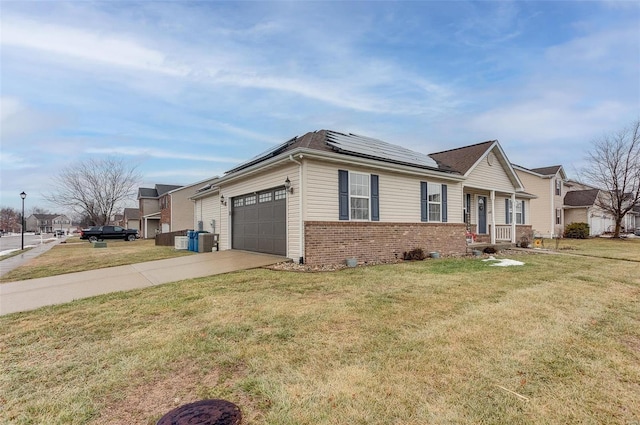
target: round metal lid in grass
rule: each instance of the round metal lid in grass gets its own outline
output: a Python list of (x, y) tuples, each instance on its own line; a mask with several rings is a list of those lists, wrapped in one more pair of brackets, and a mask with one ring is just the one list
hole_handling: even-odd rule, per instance
[(239, 407), (229, 401), (218, 399), (200, 400), (199, 401), (181, 406), (165, 414), (157, 423), (157, 425), (239, 425), (241, 421), (242, 417)]

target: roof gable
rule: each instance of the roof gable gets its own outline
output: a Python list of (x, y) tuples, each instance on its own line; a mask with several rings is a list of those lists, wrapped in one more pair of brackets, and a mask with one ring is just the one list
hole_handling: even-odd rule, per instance
[(136, 220), (140, 218), (140, 210), (137, 208), (125, 208), (124, 211), (124, 216), (127, 220), (128, 219)]
[(482, 158), (497, 141), (488, 141), (476, 144), (431, 154), (429, 156), (435, 160), (440, 164), (447, 166), (465, 176)]
[(599, 189), (590, 189), (584, 190), (570, 191), (566, 193), (564, 200), (564, 204), (568, 206), (592, 206), (595, 202), (600, 191)]
[(459, 173), (467, 177), (473, 172), (483, 159), (487, 158), (490, 153), (494, 152), (495, 156), (507, 175), (516, 191), (523, 191), (524, 187), (508, 159), (497, 140), (493, 140), (449, 150), (431, 154), (429, 156), (435, 159), (440, 166), (447, 166)]

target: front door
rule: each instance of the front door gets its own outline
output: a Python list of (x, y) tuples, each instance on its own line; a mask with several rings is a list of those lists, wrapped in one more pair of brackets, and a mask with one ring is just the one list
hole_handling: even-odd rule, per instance
[(487, 197), (483, 196), (478, 196), (478, 234), (487, 234), (487, 216), (486, 212), (487, 202)]

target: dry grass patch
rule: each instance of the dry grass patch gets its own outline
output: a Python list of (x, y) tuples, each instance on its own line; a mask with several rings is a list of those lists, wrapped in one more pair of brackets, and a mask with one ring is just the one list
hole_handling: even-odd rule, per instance
[[(242, 407), (245, 424), (396, 424), (595, 423), (628, 424), (640, 420), (640, 351), (640, 280), (636, 263), (552, 255), (529, 255), (520, 257), (526, 266), (497, 268), (475, 259), (451, 259), (343, 270), (335, 273), (311, 274), (256, 270), (187, 281), (126, 293), (108, 295), (0, 318), (0, 368), (0, 418), (11, 424), (46, 423), (153, 423), (173, 407), (203, 398), (226, 398)], [(529, 399), (522, 399), (498, 387), (505, 387)]]
[(120, 240), (107, 240), (107, 248), (93, 248), (91, 243), (74, 238), (70, 238), (67, 243), (59, 244), (20, 267), (13, 270), (0, 278), (0, 282), (7, 282), (38, 278), (108, 267), (132, 264), (193, 254), (193, 252), (181, 250), (176, 250), (172, 247), (155, 246), (155, 240), (138, 240), (131, 242)]
[(640, 262), (640, 237), (633, 237), (617, 239), (603, 237), (601, 238), (579, 239), (569, 239), (551, 240), (547, 239), (544, 241), (546, 248), (556, 249), (556, 241), (557, 243), (557, 249), (563, 252), (585, 255), (603, 258), (620, 259)]

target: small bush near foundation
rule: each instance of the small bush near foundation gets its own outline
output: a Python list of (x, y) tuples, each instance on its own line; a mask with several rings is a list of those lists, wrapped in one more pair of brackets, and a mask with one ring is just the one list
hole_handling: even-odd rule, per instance
[(564, 238), (583, 239), (587, 239), (589, 236), (589, 224), (581, 222), (576, 223), (572, 223), (566, 226), (564, 234)]
[(416, 248), (412, 250), (407, 252), (403, 252), (403, 259), (406, 260), (413, 261), (418, 260), (423, 260), (427, 257), (426, 256), (422, 248)]
[(487, 247), (482, 251), (486, 254), (495, 254), (497, 252), (496, 248), (492, 247)]

